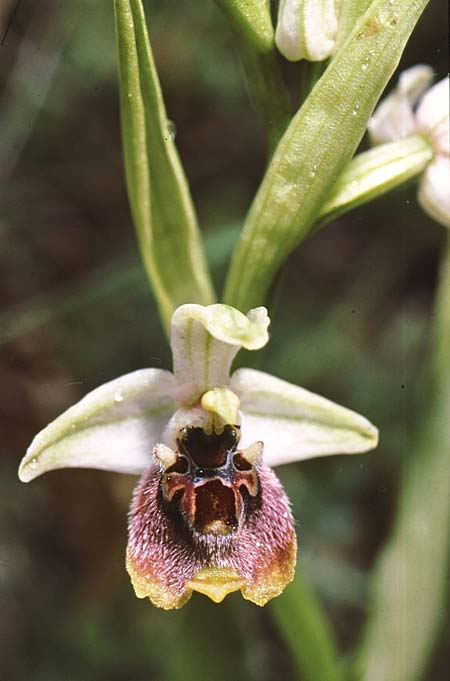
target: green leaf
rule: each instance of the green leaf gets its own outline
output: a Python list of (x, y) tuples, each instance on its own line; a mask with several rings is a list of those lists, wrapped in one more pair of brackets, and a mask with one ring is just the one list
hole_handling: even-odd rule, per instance
[(334, 53), (336, 54), (351, 32), (359, 18), (365, 13), (371, 2), (371, 0), (346, 0), (340, 2), (340, 6), (338, 28), (334, 49)]
[(382, 145), (354, 157), (337, 181), (330, 196), (320, 212), (318, 222), (322, 225), (358, 206), (362, 205), (398, 186), (418, 175), (424, 170), (433, 157), (433, 150), (426, 139), (418, 136), (413, 136), (400, 141)]
[(262, 304), (277, 271), (290, 252), (305, 238), (318, 216), (322, 206), (345, 167), (349, 162), (365, 131), (369, 117), (398, 63), (406, 43), (428, 0), (374, 0), (354, 28), (352, 32), (289, 126), (278, 147), (251, 207), (239, 242), (235, 251), (225, 287), (225, 302), (243, 310)]
[(270, 51), (273, 47), (274, 33), (271, 16), (269, 0), (213, 0), (227, 17), (237, 34), (241, 36), (245, 42), (249, 42), (253, 48), (260, 52)]
[(167, 117), (157, 73), (152, 54), (141, 0), (115, 0), (122, 130), (127, 183), (130, 203), (142, 255), (164, 321), (167, 327), (174, 309), (185, 302), (212, 303), (214, 296), (205, 260), (190, 193), (171, 134), (171, 126)]

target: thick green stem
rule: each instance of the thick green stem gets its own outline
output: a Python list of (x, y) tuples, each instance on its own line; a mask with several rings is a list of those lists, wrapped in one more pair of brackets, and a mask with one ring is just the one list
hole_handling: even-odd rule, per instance
[(304, 681), (342, 681), (343, 673), (330, 626), (314, 594), (298, 574), (293, 584), (289, 586), (284, 595), (271, 602), (270, 607), (272, 614), (278, 625), (279, 629), (290, 649), (293, 661), (298, 671), (298, 678)]
[(278, 60), (278, 56), (274, 48), (266, 52), (257, 51), (252, 44), (238, 38), (237, 43), (244, 71), (245, 78), (250, 98), (255, 109), (261, 117), (267, 132), (268, 155), (271, 156), (288, 125), (291, 118), (291, 108), (289, 98), (281, 76)]
[(418, 681), (425, 678), (426, 665), (445, 610), (450, 542), (450, 282), (450, 240), (449, 238), (441, 270), (435, 312), (431, 365), (431, 391), (416, 445), (406, 464), (396, 519), (392, 535), (379, 560), (373, 581), (373, 599), (368, 623), (357, 660), (357, 678), (363, 681)]

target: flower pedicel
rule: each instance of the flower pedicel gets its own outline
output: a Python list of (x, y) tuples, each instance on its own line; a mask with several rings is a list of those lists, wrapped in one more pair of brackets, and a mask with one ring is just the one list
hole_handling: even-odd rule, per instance
[(127, 567), (138, 598), (148, 597), (155, 605), (167, 609), (181, 607), (196, 590), (219, 602), (229, 593), (240, 589), (244, 597), (260, 606), (281, 593), (294, 576), (297, 548), (292, 516), (286, 495), (271, 466), (326, 454), (364, 452), (377, 446), (378, 430), (363, 417), (324, 398), (262, 372), (250, 369), (239, 369), (230, 376), (231, 365), (240, 347), (255, 351), (267, 343), (269, 320), (265, 308), (252, 309), (247, 316), (228, 306), (219, 304), (210, 306), (182, 305), (172, 316), (171, 335), (173, 373), (159, 369), (141, 369), (98, 387), (37, 434), (20, 466), (19, 475), (24, 483), (47, 471), (65, 467), (88, 467), (142, 475), (133, 495), (129, 517)]

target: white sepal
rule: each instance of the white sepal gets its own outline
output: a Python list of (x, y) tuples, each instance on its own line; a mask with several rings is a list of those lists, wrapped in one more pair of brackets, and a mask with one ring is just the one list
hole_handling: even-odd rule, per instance
[(240, 447), (244, 448), (254, 442), (260, 440), (264, 443), (263, 463), (272, 466), (324, 455), (365, 452), (376, 447), (378, 440), (378, 431), (367, 419), (352, 411), (311, 392), (265, 373), (251, 369), (240, 369), (233, 374), (230, 385), (241, 397), (242, 422)]
[(162, 431), (176, 407), (171, 397), (176, 382), (170, 372), (158, 369), (142, 369), (120, 377), (95, 389), (42, 430), (34, 439), (20, 465), (19, 476), (24, 483), (50, 470), (68, 467), (91, 468), (138, 474), (145, 470), (151, 460), (153, 447), (160, 439)]
[[(230, 370), (233, 359), (241, 347), (251, 350), (261, 349), (267, 342), (269, 320), (266, 309), (262, 307), (251, 310), (246, 315), (227, 305), (219, 304), (204, 306), (193, 304), (189, 304), (178, 307), (172, 316), (171, 335), (174, 375), (178, 384), (192, 386), (191, 404), (207, 389), (227, 385), (229, 378)], [(184, 400), (189, 404), (189, 398)]]

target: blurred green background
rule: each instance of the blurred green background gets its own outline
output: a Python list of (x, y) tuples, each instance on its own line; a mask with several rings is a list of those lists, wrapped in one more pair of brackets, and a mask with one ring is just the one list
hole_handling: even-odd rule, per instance
[[(197, 593), (182, 611), (167, 614), (134, 597), (124, 566), (127, 506), (135, 479), (96, 471), (57, 471), (26, 486), (17, 480), (17, 465), (35, 432), (95, 385), (143, 366), (170, 367), (170, 355), (137, 250), (126, 197), (121, 155), (112, 0), (31, 1), (1, 0), (0, 9), (0, 323), (0, 679), (7, 681), (148, 681), (182, 679), (281, 681), (297, 678), (290, 652), (272, 617), (271, 608), (259, 609), (234, 594), (216, 606)], [(443, 229), (426, 217), (416, 205), (416, 188), (411, 185), (337, 221), (306, 241), (285, 266), (272, 313), (271, 342), (260, 361), (264, 369), (327, 396), (368, 416), (382, 431), (378, 451), (353, 457), (331, 457), (278, 470), (292, 501), (300, 540), (300, 569), (330, 616), (343, 657), (352, 651), (366, 616), (368, 574), (392, 524), (401, 472), (406, 465), (421, 409), (421, 389)], [(156, 59), (178, 147), (189, 178), (216, 282), (220, 287), (241, 222), (264, 170), (265, 135), (249, 102), (230, 31), (211, 0), (148, 0), (146, 6)], [(447, 3), (433, 0), (426, 11), (403, 57), (402, 68), (421, 62), (430, 63), (440, 78), (447, 72)], [(445, 680), (450, 622), (448, 616), (429, 665), (428, 679)], [(285, 75), (295, 103), (302, 68), (284, 63)]]

